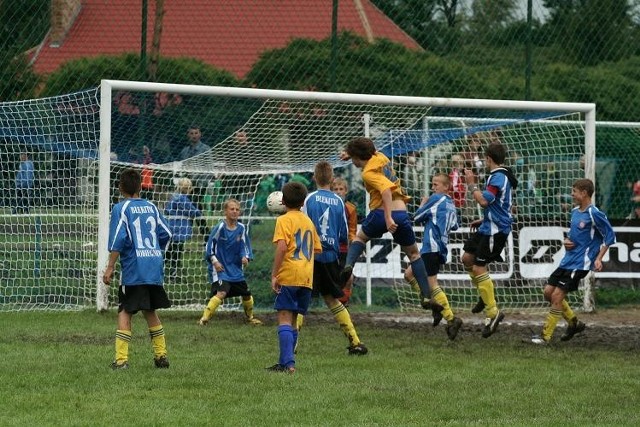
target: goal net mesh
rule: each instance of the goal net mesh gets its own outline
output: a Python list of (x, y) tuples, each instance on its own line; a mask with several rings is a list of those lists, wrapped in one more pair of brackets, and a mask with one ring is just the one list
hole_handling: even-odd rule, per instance
[[(98, 243), (98, 186), (110, 186), (109, 210), (119, 199), (116, 180), (122, 168), (138, 167), (143, 175), (143, 196), (155, 202), (163, 213), (177, 191), (180, 178), (189, 178), (194, 186), (189, 196), (203, 214), (205, 227), (193, 220), (193, 230), (176, 260), (165, 264), (165, 286), (175, 308), (202, 308), (210, 294), (203, 251), (208, 231), (223, 217), (222, 203), (232, 197), (242, 202), (242, 219), (249, 227), (255, 259), (244, 270), (258, 308), (272, 305), (269, 282), (272, 257), (272, 236), (275, 216), (266, 211), (266, 197), (289, 180), (298, 180), (313, 188), (311, 173), (317, 160), (328, 160), (335, 166), (335, 174), (346, 179), (350, 188), (347, 198), (356, 204), (360, 218), (366, 214), (365, 197), (358, 169), (339, 160), (338, 153), (353, 136), (369, 135), (390, 159), (412, 199), (408, 210), (414, 213), (422, 197), (429, 194), (431, 176), (439, 171), (451, 174), (458, 165), (474, 168), (481, 183), (484, 178), (482, 149), (491, 141), (498, 140), (509, 147), (508, 163), (521, 181), (515, 199), (515, 225), (502, 262), (490, 266), (500, 306), (510, 310), (542, 307), (542, 285), (562, 255), (561, 237), (568, 224), (571, 182), (585, 174), (580, 165), (584, 154), (584, 130), (580, 115), (522, 111), (491, 110), (306, 100), (294, 100), (117, 91), (111, 97), (110, 157), (99, 155), (100, 125), (99, 89), (94, 89), (65, 96), (0, 104), (3, 145), (2, 203), (0, 249), (4, 255), (0, 272), (0, 310), (31, 309), (73, 309), (95, 305), (98, 271)], [(356, 303), (360, 301), (369, 277), (373, 304), (393, 306), (404, 311), (419, 310), (417, 297), (402, 277), (407, 262), (388, 234), (372, 241), (368, 268), (364, 258), (356, 264)], [(464, 309), (478, 298), (460, 262), (462, 243), (469, 234), (468, 224), (481, 215), (464, 190), (458, 198), (462, 228), (451, 235), (449, 261), (438, 276), (455, 309)], [(206, 149), (192, 156), (189, 128), (197, 127)], [(31, 161), (33, 180), (25, 189), (17, 187), (19, 170), (28, 169)], [(99, 182), (99, 162), (110, 164), (110, 182)], [(108, 289), (109, 306), (117, 304), (117, 288)], [(577, 293), (571, 305), (580, 305), (582, 295)], [(241, 307), (236, 299), (227, 308)], [(415, 228), (421, 242), (421, 228)]]
[(92, 178), (92, 165), (96, 160), (99, 135), (99, 108), (96, 89), (84, 92), (57, 97), (0, 104), (1, 170), (1, 207), (0, 222), (2, 229), (0, 236), (0, 310), (57, 309), (73, 309), (94, 304), (96, 295), (96, 266), (97, 200), (94, 196), (97, 183)]

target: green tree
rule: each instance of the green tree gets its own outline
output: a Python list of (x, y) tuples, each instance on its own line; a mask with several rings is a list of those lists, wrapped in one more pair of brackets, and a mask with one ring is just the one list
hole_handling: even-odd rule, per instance
[[(484, 66), (467, 66), (464, 62), (445, 57), (439, 57), (430, 53), (414, 51), (384, 39), (371, 43), (350, 33), (342, 33), (339, 37), (337, 92), (422, 96), (500, 98), (514, 98), (522, 86), (518, 77), (511, 76), (508, 71)], [(247, 84), (263, 88), (299, 90), (328, 90), (329, 85), (328, 68), (331, 47), (329, 39), (320, 41), (297, 39), (284, 48), (265, 52), (247, 76)]]
[(555, 42), (563, 45), (566, 53), (576, 63), (582, 65), (593, 65), (606, 61), (614, 61), (631, 56), (637, 49), (638, 41), (637, 30), (634, 26), (632, 12), (633, 8), (637, 6), (637, 2), (628, 0), (545, 0), (544, 5), (549, 9), (550, 18), (545, 25), (555, 29)]
[[(69, 93), (92, 87), (99, 86), (101, 79), (132, 80), (140, 80), (139, 56), (135, 54), (125, 54), (117, 56), (101, 56), (71, 60), (61, 66), (47, 78), (42, 93), (43, 97)], [(157, 78), (158, 82), (204, 85), (238, 86), (239, 82), (232, 74), (226, 71), (217, 69), (196, 59), (188, 58), (170, 58), (160, 57), (158, 61)]]
[(0, 101), (8, 101), (28, 98), (34, 96), (39, 80), (30, 65), (28, 51), (38, 45), (44, 38), (48, 29), (49, 15), (48, 3), (40, 0), (2, 0), (0, 4)]
[[(128, 112), (118, 116), (123, 121), (126, 117), (127, 131), (121, 135), (122, 140), (141, 141), (147, 140), (158, 141), (164, 139), (175, 140), (184, 134), (189, 125), (196, 123), (202, 126), (207, 136), (207, 142), (214, 144), (233, 133), (237, 126), (245, 121), (249, 113), (246, 105), (240, 102), (230, 106), (226, 99), (219, 97), (183, 96), (159, 98), (161, 94), (148, 94), (140, 92), (114, 94), (114, 105), (125, 101)], [(138, 80), (140, 71), (138, 54), (125, 54), (118, 56), (102, 56), (68, 61), (48, 77), (42, 92), (42, 96), (52, 96), (76, 92), (85, 89), (99, 86), (101, 79), (130, 80)], [(190, 58), (168, 58), (160, 57), (158, 61), (157, 74), (157, 81), (171, 83), (200, 85), (239, 86), (240, 82), (230, 73), (213, 67), (198, 60)], [(118, 111), (114, 108), (114, 117)]]
[(455, 50), (459, 44), (461, 36), (458, 21), (458, 0), (372, 0), (375, 5), (426, 50), (440, 54), (446, 54)]

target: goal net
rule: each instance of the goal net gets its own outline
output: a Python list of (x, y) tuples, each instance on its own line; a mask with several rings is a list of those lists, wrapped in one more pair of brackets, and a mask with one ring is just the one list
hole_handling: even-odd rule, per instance
[[(351, 189), (347, 197), (357, 205), (360, 216), (366, 215), (365, 196), (358, 170), (337, 158), (348, 139), (360, 135), (371, 136), (379, 150), (390, 156), (412, 200), (408, 210), (415, 211), (422, 196), (428, 195), (430, 178), (435, 172), (451, 172), (458, 157), (481, 177), (484, 171), (475, 155), (490, 141), (499, 140), (509, 148), (508, 166), (513, 167), (521, 183), (516, 194), (515, 226), (504, 255), (505, 262), (490, 266), (501, 306), (508, 310), (542, 307), (541, 286), (562, 256), (561, 236), (568, 226), (567, 196), (574, 178), (594, 175), (594, 105), (587, 104), (441, 99), (226, 88), (135, 82), (104, 81), (100, 88), (59, 97), (1, 104), (3, 151), (3, 225), (0, 309), (72, 309), (96, 305), (101, 310), (114, 306), (117, 300), (116, 287), (106, 288), (100, 279), (106, 265), (109, 211), (118, 198), (117, 176), (124, 167), (140, 168), (143, 178), (143, 196), (155, 202), (169, 219), (188, 221), (193, 227), (177, 257), (166, 262), (165, 285), (175, 308), (201, 309), (210, 295), (203, 250), (208, 231), (223, 217), (222, 204), (231, 197), (242, 202), (242, 220), (249, 227), (254, 257), (245, 272), (257, 306), (271, 306), (270, 277), (274, 216), (266, 211), (265, 197), (289, 180), (299, 180), (312, 188), (311, 172), (317, 161), (326, 159), (334, 165), (336, 175), (346, 179)], [(356, 263), (357, 286), (364, 290), (363, 303), (397, 305), (404, 311), (418, 310), (417, 297), (402, 277), (406, 261), (388, 235), (373, 240), (365, 258)], [(480, 214), (467, 198), (461, 206), (461, 228), (451, 236), (449, 262), (439, 276), (455, 308), (471, 304), (478, 298), (460, 263), (462, 243), (469, 233), (468, 223)], [(193, 188), (189, 196), (202, 213), (202, 220), (194, 220), (189, 213), (166, 211), (183, 178), (189, 178)], [(33, 164), (34, 183), (28, 192), (18, 191), (15, 185), (23, 151)], [(571, 303), (582, 307), (589, 294), (583, 290)], [(195, 148), (194, 132), (207, 147)], [(22, 199), (26, 193), (28, 209), (21, 209)], [(238, 300), (227, 306), (238, 309)]]
[[(490, 143), (497, 142), (507, 145), (508, 155), (505, 164), (512, 169), (519, 182), (513, 198), (513, 228), (502, 255), (503, 261), (489, 265), (489, 272), (496, 288), (496, 297), (501, 308), (516, 310), (548, 309), (548, 303), (543, 299), (542, 288), (564, 254), (563, 242), (570, 220), (572, 206), (571, 189), (574, 180), (585, 177), (585, 125), (579, 113), (540, 116), (535, 113), (521, 111), (509, 118), (498, 118), (496, 112), (487, 112), (475, 117), (455, 117), (431, 116), (425, 119), (425, 125), (416, 138), (431, 141), (420, 149), (404, 148), (402, 143), (391, 142), (381, 149), (389, 153), (412, 198), (409, 209), (412, 213), (419, 207), (422, 197), (430, 193), (430, 177), (437, 173), (444, 173), (450, 176), (452, 197), (458, 214), (459, 228), (449, 235), (448, 263), (441, 268), (438, 280), (458, 309), (470, 309), (478, 300), (478, 294), (461, 262), (465, 240), (471, 235), (470, 225), (472, 221), (482, 218), (482, 209), (467, 192), (463, 169), (472, 169), (482, 189), (488, 173), (484, 163), (484, 148)], [(390, 251), (386, 258), (394, 272), (388, 275), (397, 294), (401, 309), (405, 311), (422, 311), (416, 293), (405, 280), (398, 280), (409, 261), (392, 245), (382, 240), (381, 250)], [(569, 294), (570, 305), (589, 310), (592, 303), (589, 279), (585, 280), (578, 292)], [(423, 227), (414, 227), (418, 238), (422, 242)]]

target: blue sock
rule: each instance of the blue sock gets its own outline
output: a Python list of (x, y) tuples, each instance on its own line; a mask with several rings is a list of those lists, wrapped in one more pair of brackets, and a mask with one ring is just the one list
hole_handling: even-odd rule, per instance
[(366, 247), (364, 242), (359, 241), (354, 241), (349, 245), (345, 265), (354, 266), (357, 260), (364, 251)]
[(423, 260), (420, 258), (411, 262), (411, 266), (413, 274), (418, 282), (422, 295), (426, 298), (430, 298), (430, 289), (428, 283), (427, 274), (425, 266)]
[(277, 329), (280, 353), (279, 360), (279, 364), (287, 367), (295, 365), (294, 352), (294, 343), (295, 345), (293, 329), (295, 329), (290, 325), (279, 325)]

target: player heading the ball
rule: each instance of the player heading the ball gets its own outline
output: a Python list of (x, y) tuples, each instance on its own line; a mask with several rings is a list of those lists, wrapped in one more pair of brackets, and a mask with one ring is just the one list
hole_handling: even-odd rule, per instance
[(413, 273), (418, 283), (421, 293), (421, 303), (425, 309), (431, 307), (430, 298), (430, 291), (425, 266), (421, 259), (411, 221), (407, 212), (406, 204), (410, 199), (403, 190), (400, 180), (396, 175), (389, 160), (384, 154), (377, 151), (372, 140), (365, 137), (356, 137), (351, 139), (339, 157), (343, 160), (351, 160), (354, 165), (362, 170), (362, 177), (365, 188), (370, 196), (369, 212), (355, 238), (350, 244), (345, 264), (340, 277), (345, 284), (351, 278), (355, 262), (364, 251), (366, 242), (373, 238), (378, 238), (387, 232), (392, 234), (394, 242), (400, 245), (410, 261)]

